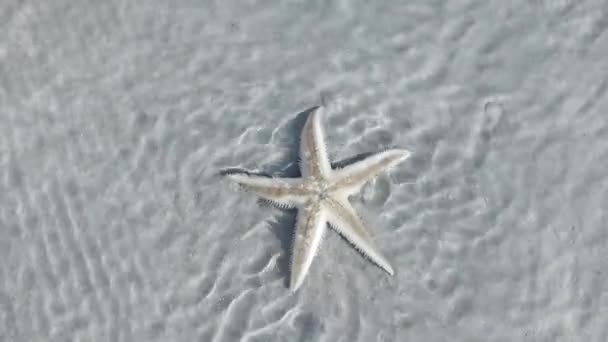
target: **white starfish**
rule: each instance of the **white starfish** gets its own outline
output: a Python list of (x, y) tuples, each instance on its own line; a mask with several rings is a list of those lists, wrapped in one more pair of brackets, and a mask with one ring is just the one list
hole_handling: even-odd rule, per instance
[(409, 151), (401, 149), (392, 149), (371, 156), (340, 169), (332, 169), (327, 154), (321, 122), (322, 107), (315, 107), (309, 115), (301, 134), (300, 151), (300, 160), (301, 178), (272, 178), (241, 173), (227, 175), (230, 179), (238, 184), (244, 189), (255, 193), (265, 199), (281, 207), (298, 208), (296, 228), (294, 236), (291, 267), (290, 289), (296, 291), (303, 282), (318, 248), (327, 223), (350, 242), (363, 254), (391, 275), (395, 273), (387, 259), (378, 251), (369, 233), (349, 202), (348, 197), (358, 192), (365, 183), (386, 169), (404, 160), (410, 155)]

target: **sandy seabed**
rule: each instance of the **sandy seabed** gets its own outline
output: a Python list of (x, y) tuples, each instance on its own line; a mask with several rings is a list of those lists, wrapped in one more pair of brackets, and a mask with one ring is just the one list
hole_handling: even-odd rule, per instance
[[(5, 0), (0, 3), (0, 335), (0, 341), (532, 341), (608, 341), (608, 94), (608, 11), (604, 1), (340, 1), (98, 1), (94, 2)], [(272, 175), (297, 176), (297, 142), (306, 109), (321, 104), (327, 108), (324, 122), (331, 159), (338, 163), (357, 155), (395, 147), (411, 149), (413, 157), (367, 185), (352, 202), (370, 228), (379, 247), (397, 270), (392, 278), (362, 257), (332, 230), (328, 231), (304, 284), (295, 294), (288, 290), (290, 245), (295, 214), (260, 203), (254, 196), (234, 191), (217, 173), (226, 166), (253, 169)]]

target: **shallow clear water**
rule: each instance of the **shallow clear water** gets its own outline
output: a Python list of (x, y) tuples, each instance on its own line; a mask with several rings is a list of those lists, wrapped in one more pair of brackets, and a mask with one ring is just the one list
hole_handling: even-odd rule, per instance
[[(96, 2), (4, 0), (0, 6), (0, 188), (0, 341), (605, 341), (608, 337), (608, 232), (606, 228), (608, 140), (608, 19), (603, 1), (422, 1), (395, 2), (245, 1), (102, 1)], [(288, 291), (290, 242), (295, 212), (278, 210), (232, 188), (217, 175), (225, 166), (252, 169), (275, 175), (297, 176), (297, 144), (305, 110), (320, 103), (328, 107), (324, 122), (331, 159), (339, 165), (360, 154), (396, 147), (411, 149), (413, 157), (366, 186), (353, 202), (397, 272), (392, 278), (362, 257), (333, 231), (329, 231), (302, 287), (294, 294)]]

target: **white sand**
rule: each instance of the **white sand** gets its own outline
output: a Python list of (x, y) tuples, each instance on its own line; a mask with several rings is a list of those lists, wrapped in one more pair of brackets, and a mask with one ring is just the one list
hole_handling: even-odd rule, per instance
[[(608, 337), (608, 201), (608, 81), (608, 23), (602, 1), (469, 1), (339, 2), (189, 1), (3, 1), (0, 7), (0, 341), (606, 341)], [(295, 213), (260, 204), (254, 196), (235, 192), (217, 174), (221, 168), (234, 166), (280, 175), (297, 175), (297, 139), (304, 117), (297, 114), (321, 102), (327, 106), (325, 125), (332, 160), (338, 162), (363, 153), (401, 146), (414, 152), (410, 159), (368, 185), (353, 202), (397, 272), (393, 278), (363, 258), (333, 231), (329, 231), (302, 287), (294, 294), (287, 290), (289, 247)]]

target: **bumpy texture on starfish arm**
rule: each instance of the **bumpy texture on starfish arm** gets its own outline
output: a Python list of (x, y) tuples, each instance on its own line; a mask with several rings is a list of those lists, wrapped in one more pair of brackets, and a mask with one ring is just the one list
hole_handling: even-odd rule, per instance
[(392, 276), (395, 272), (387, 259), (381, 254), (373, 242), (372, 237), (348, 201), (348, 197), (358, 191), (368, 181), (383, 171), (406, 159), (410, 155), (407, 150), (394, 149), (376, 154), (338, 170), (332, 170), (327, 154), (321, 123), (322, 107), (317, 107), (309, 114), (301, 135), (300, 150), (300, 167), (302, 176), (298, 178), (272, 178), (243, 174), (231, 174), (227, 176), (242, 187), (281, 207), (296, 207), (298, 211), (296, 227), (293, 239), (290, 288), (295, 291), (300, 287), (311, 265), (326, 228), (327, 223), (352, 244), (365, 256)]
[(323, 111), (323, 107), (317, 107), (308, 117), (301, 134), (300, 145), (300, 169), (303, 178), (311, 177), (315, 179), (320, 179), (328, 177), (332, 171), (324, 140), (323, 129), (320, 120)]
[(291, 261), (291, 270), (290, 289), (295, 291), (302, 283), (309, 269), (313, 259), (317, 251), (326, 227), (327, 217), (326, 213), (321, 207), (319, 202), (310, 203), (298, 208), (298, 212), (296, 222), (296, 227), (293, 240), (293, 247)]
[(306, 200), (307, 196), (310, 196), (312, 192), (307, 189), (305, 183), (299, 178), (275, 178), (253, 175), (242, 173), (236, 174), (229, 174), (225, 176), (240, 186), (243, 190), (251, 192), (274, 204), (279, 207), (286, 208), (292, 208), (299, 204), (303, 204)]
[(331, 179), (332, 184), (330, 189), (339, 189), (349, 195), (356, 193), (360, 190), (363, 185), (375, 177), (381, 172), (401, 162), (409, 157), (410, 152), (402, 149), (391, 149), (373, 155), (340, 169), (334, 170)]
[(392, 276), (394, 271), (388, 260), (379, 252), (370, 234), (355, 211), (347, 200), (339, 200), (331, 198), (323, 202), (328, 214), (328, 222), (334, 229), (354, 246), (364, 255)]

